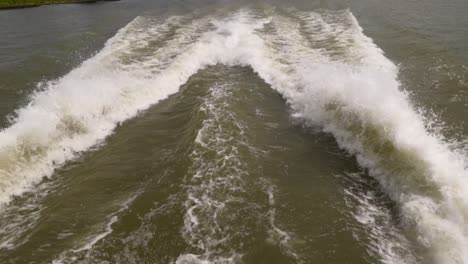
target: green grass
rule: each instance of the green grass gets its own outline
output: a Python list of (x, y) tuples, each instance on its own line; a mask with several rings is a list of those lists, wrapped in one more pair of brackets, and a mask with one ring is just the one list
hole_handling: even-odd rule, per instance
[(8, 8), (32, 6), (38, 5), (49, 4), (72, 3), (70, 2), (86, 2), (86, 0), (0, 0), (0, 8)]

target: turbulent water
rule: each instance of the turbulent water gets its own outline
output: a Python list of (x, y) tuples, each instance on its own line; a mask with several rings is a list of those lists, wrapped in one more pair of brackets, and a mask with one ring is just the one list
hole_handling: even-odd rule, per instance
[(38, 86), (28, 95), (27, 104), (16, 109), (0, 134), (0, 262), (5, 263), (415, 263), (468, 263), (468, 172), (462, 136), (448, 138), (438, 117), (416, 102), (401, 82), (400, 68), (367, 36), (351, 10), (285, 8), (263, 5), (204, 9), (173, 15), (160, 15), (150, 12), (140, 14), (108, 40), (101, 50), (61, 77), (50, 81), (36, 80)]

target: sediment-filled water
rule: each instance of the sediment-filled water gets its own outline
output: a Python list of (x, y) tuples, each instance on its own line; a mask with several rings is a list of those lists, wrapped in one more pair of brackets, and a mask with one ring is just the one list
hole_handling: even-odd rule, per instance
[(445, 3), (435, 1), (378, 3), (362, 0), (351, 3), (346, 1), (277, 3), (260, 1), (252, 3), (228, 1), (120, 2), (42, 7), (31, 9), (1, 11), (0, 50), (0, 112), (2, 116), (0, 136), (0, 263), (360, 263), (468, 263), (468, 177), (466, 143), (468, 132), (465, 120), (468, 103), (467, 5), (460, 1)]

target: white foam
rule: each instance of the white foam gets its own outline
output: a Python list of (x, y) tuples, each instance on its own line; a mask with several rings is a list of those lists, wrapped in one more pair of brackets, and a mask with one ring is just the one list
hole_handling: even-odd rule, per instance
[[(117, 223), (122, 213), (128, 210), (129, 207), (141, 193), (138, 192), (122, 203), (122, 205), (119, 210), (115, 212), (108, 216), (108, 221), (105, 226), (104, 230), (86, 239), (84, 245), (76, 249), (72, 249), (61, 253), (59, 257), (53, 260), (52, 263), (57, 264), (66, 263), (71, 260), (73, 261), (77, 259), (77, 254), (84, 252), (85, 254), (85, 258), (88, 258), (97, 244), (108, 236), (113, 233), (113, 224)], [(70, 233), (65, 235), (68, 236), (72, 234)]]
[[(346, 198), (345, 200), (350, 209), (350, 213), (365, 229), (368, 234), (366, 238), (371, 242), (367, 242), (368, 247), (373, 254), (383, 263), (391, 264), (402, 263), (418, 263), (418, 258), (412, 250), (411, 244), (398, 229), (395, 225), (390, 210), (384, 205), (379, 197), (378, 190), (369, 187), (363, 175), (356, 173), (348, 173), (346, 177), (349, 181), (344, 191)], [(355, 231), (355, 235), (359, 241), (362, 234)]]
[[(305, 23), (312, 21), (322, 25), (318, 31), (314, 31), (314, 26), (309, 27), (309, 36), (298, 37), (291, 28), (290, 32), (277, 28), (282, 34), (271, 34), (261, 31), (266, 24), (280, 24), (287, 28), (287, 24), (274, 18), (258, 19), (242, 11), (227, 19), (212, 22), (216, 29), (201, 34), (191, 31), (193, 43), (176, 39), (167, 41), (165, 48), (154, 52), (154, 60), (143, 60), (128, 65), (121, 62), (120, 51), (126, 50), (135, 40), (143, 46), (146, 40), (138, 39), (132, 34), (132, 24), (115, 36), (100, 53), (56, 82), (49, 82), (45, 90), (34, 94), (29, 105), (19, 110), (12, 126), (0, 132), (0, 203), (8, 202), (11, 196), (20, 194), (43, 176), (52, 174), (53, 170), (108, 136), (117, 124), (136, 115), (140, 111), (176, 92), (195, 73), (206, 66), (219, 63), (229, 65), (249, 65), (268, 83), (284, 96), (295, 112), (295, 116), (334, 135), (340, 146), (356, 156), (359, 163), (375, 177), (390, 196), (399, 206), (406, 228), (415, 234), (414, 239), (429, 250), (431, 258), (438, 263), (468, 263), (467, 219), (468, 215), (468, 187), (465, 157), (453, 151), (436, 135), (426, 131), (423, 117), (414, 109), (405, 93), (400, 90), (397, 67), (363, 33), (356, 20), (349, 11), (327, 15), (301, 13), (298, 17)], [(319, 37), (324, 41), (333, 40), (340, 53), (340, 57), (330, 48), (325, 52), (309, 40)], [(338, 32), (332, 32), (343, 20), (346, 26)]]
[(127, 63), (126, 57), (129, 50), (147, 45), (159, 38), (163, 38), (177, 18), (169, 19), (164, 23), (151, 25), (152, 30), (142, 33), (140, 28), (148, 25), (144, 18), (137, 18), (106, 43), (105, 49), (59, 80), (48, 82), (42, 89), (31, 96), (31, 101), (27, 106), (16, 111), (16, 118), (12, 121), (12, 125), (0, 132), (0, 205), (8, 203), (13, 195), (20, 195), (44, 176), (50, 176), (55, 169), (82, 152), (97, 144), (111, 134), (116, 125), (134, 116), (140, 111), (176, 92), (183, 83), (202, 66), (196, 64), (185, 65), (185, 58), (176, 59), (168, 66), (167, 59), (173, 57), (178, 45), (186, 46), (185, 42), (178, 43), (179, 39), (171, 39), (168, 49), (155, 49), (152, 60), (144, 60)]
[(428, 248), (432, 259), (438, 263), (464, 263), (468, 261), (466, 228), (467, 208), (467, 176), (463, 157), (453, 152), (435, 135), (428, 133), (425, 129), (423, 118), (412, 107), (405, 93), (401, 91), (397, 76), (397, 69), (368, 38), (363, 35), (362, 30), (349, 12), (353, 28), (353, 44), (348, 52), (362, 59), (357, 63), (329, 60), (321, 56), (314, 60), (301, 60), (300, 50), (296, 50), (299, 62), (294, 65), (297, 78), (285, 82), (280, 79), (277, 71), (272, 72), (254, 57), (252, 65), (266, 81), (283, 94), (296, 112), (296, 116), (300, 117), (310, 124), (322, 126), (324, 130), (333, 134), (342, 148), (354, 154), (361, 165), (369, 170), (370, 174), (378, 179), (388, 193), (399, 205), (407, 227), (416, 233), (416, 241)]
[[(185, 240), (192, 248), (189, 252), (182, 254), (177, 258), (176, 263), (180, 264), (199, 263), (237, 263), (242, 255), (236, 251), (236, 245), (229, 244), (233, 237), (237, 235), (235, 231), (227, 232), (223, 218), (226, 213), (231, 214), (232, 219), (237, 212), (226, 212), (227, 208), (234, 204), (239, 203), (236, 191), (244, 188), (239, 185), (242, 181), (242, 176), (246, 174), (239, 158), (236, 142), (244, 141), (242, 128), (236, 129), (227, 129), (226, 126), (236, 122), (236, 118), (230, 112), (225, 101), (230, 94), (229, 89), (233, 88), (228, 85), (216, 85), (211, 87), (200, 109), (200, 113), (206, 116), (195, 140), (194, 148), (190, 156), (193, 165), (190, 171), (192, 176), (186, 179), (188, 188), (185, 219), (182, 234)], [(211, 156), (207, 161), (206, 156)], [(226, 252), (225, 248), (230, 248)]]
[(269, 240), (275, 244), (278, 244), (282, 251), (296, 260), (297, 263), (304, 263), (300, 256), (295, 252), (293, 246), (291, 242), (292, 238), (290, 234), (286, 231), (278, 227), (277, 222), (276, 216), (275, 197), (275, 191), (272, 185), (270, 184), (267, 189), (266, 192), (268, 196), (269, 208), (268, 215), (271, 228), (269, 234), (270, 235)]
[[(221, 47), (223, 51), (222, 56), (216, 60), (222, 63), (249, 65), (267, 82), (275, 89), (282, 93), (299, 116), (310, 124), (322, 126), (324, 130), (333, 134), (342, 148), (354, 154), (361, 165), (369, 170), (370, 174), (376, 177), (392, 198), (400, 206), (402, 216), (407, 227), (416, 233), (415, 239), (422, 245), (427, 247), (431, 258), (438, 263), (460, 263), (467, 262), (467, 241), (465, 220), (468, 212), (466, 175), (464, 158), (453, 152), (436, 136), (427, 132), (424, 125), (424, 118), (412, 107), (406, 94), (399, 89), (397, 67), (384, 57), (381, 51), (365, 36), (351, 13), (345, 12), (349, 19), (353, 40), (348, 52), (355, 57), (359, 57), (360, 61), (352, 63), (345, 61), (335, 61), (321, 55), (312, 60), (299, 50), (287, 45), (283, 49), (289, 49), (287, 56), (292, 56), (291, 48), (296, 52), (295, 57), (289, 60), (293, 66), (286, 67), (277, 61), (278, 55), (272, 52), (255, 31), (269, 20), (258, 21), (255, 26), (248, 26), (240, 19), (236, 21), (218, 25), (218, 32), (223, 32), (226, 36), (224, 46), (219, 43), (221, 39), (213, 37), (212, 55)], [(291, 74), (291, 67), (295, 74)]]

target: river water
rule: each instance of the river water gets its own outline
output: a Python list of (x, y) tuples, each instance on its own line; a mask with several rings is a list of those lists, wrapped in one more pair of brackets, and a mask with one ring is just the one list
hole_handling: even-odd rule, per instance
[(0, 192), (0, 263), (207, 263), (468, 263), (468, 126), (465, 122), (468, 105), (468, 5), (465, 0), (321, 1), (134, 1), (52, 6), (0, 11)]

